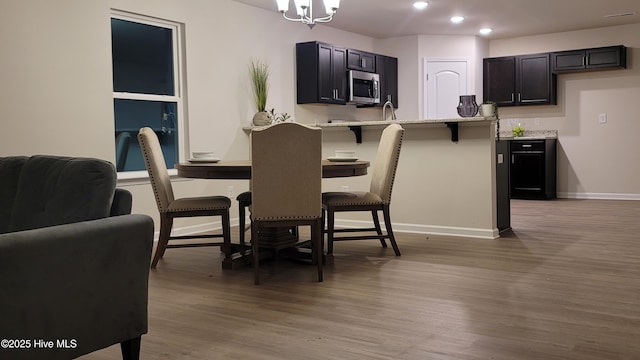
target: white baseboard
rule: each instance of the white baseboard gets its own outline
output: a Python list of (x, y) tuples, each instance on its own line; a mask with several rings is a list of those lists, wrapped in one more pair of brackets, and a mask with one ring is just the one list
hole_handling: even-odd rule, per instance
[[(498, 229), (483, 229), (473, 228), (451, 227), (412, 224), (394, 223), (393, 228), (394, 232), (415, 233), (419, 234), (436, 235), (453, 236), (486, 239), (494, 239), (499, 238), (499, 234)], [(189, 235), (206, 232), (217, 231), (221, 230), (221, 222), (217, 221), (211, 223), (173, 228), (173, 235)], [(364, 228), (373, 227), (373, 222), (354, 220), (342, 220), (336, 219), (335, 227)], [(238, 226), (238, 219), (231, 219), (231, 227)], [(154, 234), (155, 239), (158, 239), (159, 231)], [(384, 227), (384, 223), (380, 225)], [(247, 219), (247, 225), (249, 220)]]
[[(178, 227), (173, 227), (172, 235), (177, 236), (193, 235), (194, 234), (209, 233), (215, 231), (221, 231), (222, 227), (221, 221), (214, 221), (203, 224), (194, 225)], [(238, 226), (239, 220), (236, 218), (230, 220), (231, 227)], [(159, 237), (159, 230), (154, 232), (154, 238), (156, 242)]]
[(575, 199), (582, 199), (605, 200), (640, 200), (640, 194), (633, 194), (611, 193), (584, 193), (562, 192), (557, 193), (558, 198)]
[[(393, 223), (393, 231), (397, 232), (413, 233), (422, 234), (451, 236), (466, 237), (486, 239), (492, 239), (499, 238), (499, 232), (497, 228), (493, 229), (464, 228), (460, 227), (450, 227), (426, 225), (415, 224)], [(350, 220), (336, 220), (336, 227), (362, 228), (371, 227), (373, 226), (373, 222)], [(381, 224), (384, 228), (384, 223)]]

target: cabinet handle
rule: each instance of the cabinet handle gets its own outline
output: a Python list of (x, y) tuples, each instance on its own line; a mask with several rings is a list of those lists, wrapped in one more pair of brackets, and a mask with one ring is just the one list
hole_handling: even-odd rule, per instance
[(366, 68), (366, 59), (363, 58), (361, 61), (361, 66), (362, 68)]
[(525, 148), (530, 148), (533, 146), (530, 144), (522, 144), (522, 147)]
[(511, 163), (514, 164), (515, 164), (515, 155), (512, 155), (511, 158)]
[(522, 102), (522, 98), (521, 93), (518, 93), (518, 102)]
[(586, 56), (583, 56), (582, 59), (582, 66), (585, 67), (586, 67)]
[(511, 101), (512, 103), (515, 102), (514, 97), (514, 93), (512, 93), (511, 96)]

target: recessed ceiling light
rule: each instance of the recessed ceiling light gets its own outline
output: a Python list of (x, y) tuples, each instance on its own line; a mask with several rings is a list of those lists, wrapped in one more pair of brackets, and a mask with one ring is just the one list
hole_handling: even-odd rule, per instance
[(416, 1), (418, 2), (414, 2), (413, 7), (414, 5), (414, 8), (421, 10), (426, 8), (428, 5), (428, 3), (424, 1)]
[(455, 16), (451, 17), (450, 21), (454, 23), (461, 23), (464, 19), (464, 17), (462, 16)]
[(479, 30), (479, 33), (483, 35), (486, 35), (492, 32), (492, 29), (490, 28), (483, 28)]

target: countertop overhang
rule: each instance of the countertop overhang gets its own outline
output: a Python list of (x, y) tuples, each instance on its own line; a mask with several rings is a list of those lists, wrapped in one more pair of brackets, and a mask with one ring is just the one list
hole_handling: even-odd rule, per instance
[(496, 121), (496, 117), (469, 117), (465, 118), (455, 118), (433, 119), (396, 120), (374, 121), (370, 120), (360, 121), (333, 121), (325, 123), (319, 123), (315, 126), (326, 128), (337, 127), (364, 126), (386, 126), (390, 124), (411, 125), (436, 125), (452, 123), (462, 123), (471, 124), (475, 123), (480, 124), (489, 121)]
[[(385, 127), (391, 124), (397, 124), (405, 126), (434, 126), (445, 125), (451, 130), (451, 141), (458, 142), (458, 128), (461, 124), (462, 126), (487, 125), (498, 120), (494, 117), (489, 117), (475, 116), (477, 117), (455, 118), (429, 119), (397, 120), (365, 120), (359, 121), (331, 120), (328, 122), (317, 123), (313, 125), (325, 129), (332, 129), (347, 128), (353, 132), (356, 138), (357, 143), (362, 143), (362, 127)], [(244, 131), (250, 131), (258, 126), (243, 127)]]
[(374, 121), (333, 121), (315, 125), (322, 128), (340, 128), (347, 127), (355, 134), (357, 144), (362, 142), (362, 127), (377, 126), (387, 126), (391, 124), (408, 125), (446, 125), (451, 132), (451, 142), (458, 142), (459, 138), (458, 129), (460, 124), (467, 125), (485, 125), (498, 120), (494, 117), (468, 117), (464, 118), (433, 119), (411, 120), (396, 120)]

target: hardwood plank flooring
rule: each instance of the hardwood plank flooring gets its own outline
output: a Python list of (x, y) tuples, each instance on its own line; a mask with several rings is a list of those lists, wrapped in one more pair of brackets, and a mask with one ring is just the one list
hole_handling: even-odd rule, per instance
[[(512, 201), (512, 230), (496, 240), (489, 240), (401, 233), (397, 235), (402, 257), (395, 257), (391, 248), (382, 249), (377, 241), (343, 242), (335, 243), (335, 264), (325, 267), (325, 282), (317, 283), (313, 266), (282, 260), (263, 264), (260, 287), (253, 285), (253, 269), (221, 270), (218, 248), (169, 249), (150, 276), (149, 333), (142, 338), (142, 359), (507, 359), (640, 359), (640, 201), (567, 200), (549, 201)], [(118, 345), (81, 357), (96, 360), (120, 359)]]

